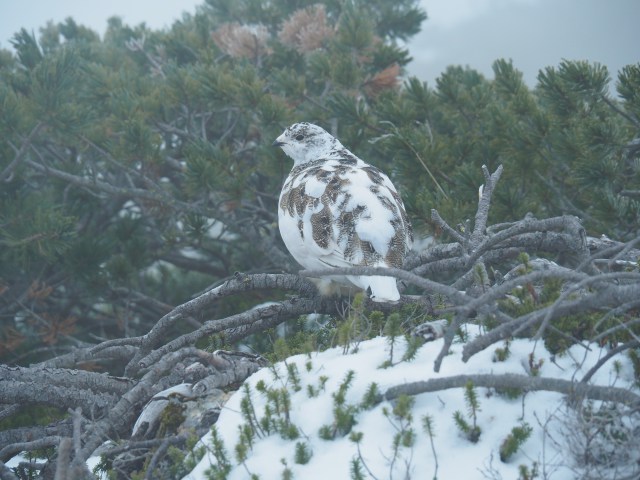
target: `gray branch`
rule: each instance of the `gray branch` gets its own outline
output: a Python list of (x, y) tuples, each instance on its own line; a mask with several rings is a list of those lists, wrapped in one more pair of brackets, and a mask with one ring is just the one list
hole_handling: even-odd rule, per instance
[(5, 464), (4, 462), (0, 461), (0, 480), (20, 480)]
[(495, 186), (501, 175), (504, 167), (500, 164), (494, 173), (490, 174), (485, 164), (481, 166), (485, 180), (485, 184), (482, 188), (482, 192), (480, 196), (476, 213), (473, 231), (470, 238), (470, 246), (473, 251), (480, 242), (487, 232), (485, 232), (491, 203), (491, 198), (495, 188)]
[(466, 304), (471, 298), (454, 288), (443, 284), (426, 279), (405, 270), (395, 268), (373, 267), (351, 267), (347, 268), (340, 268), (309, 270), (304, 270), (300, 271), (300, 275), (308, 277), (318, 277), (336, 275), (377, 275), (394, 277), (405, 281), (421, 288), (431, 293), (437, 293), (448, 297), (457, 304), (462, 305)]
[[(203, 311), (206, 307), (224, 297), (249, 291), (263, 289), (276, 289), (293, 290), (308, 295), (314, 294), (317, 290), (311, 282), (296, 275), (286, 274), (263, 274), (249, 275), (237, 274), (236, 277), (215, 288), (210, 290), (187, 302), (175, 308), (162, 317), (142, 340), (141, 347), (135, 357), (130, 361), (125, 374), (129, 375), (137, 370), (142, 363), (142, 358), (154, 349), (166, 342), (166, 336), (168, 331), (180, 318)], [(263, 312), (271, 316), (271, 312), (260, 311), (250, 311), (229, 318), (225, 320), (211, 321), (194, 331), (172, 342), (174, 349), (186, 346), (204, 336), (241, 325), (244, 314), (252, 319), (247, 321), (256, 321)], [(212, 332), (212, 322), (218, 323)], [(222, 325), (230, 325), (225, 327), (219, 327)]]
[[(317, 296), (315, 299), (308, 299), (300, 298), (281, 302), (257, 308), (219, 320), (209, 320), (200, 328), (177, 338), (152, 351), (146, 356), (142, 358), (134, 365), (129, 366), (131, 372), (137, 372), (144, 369), (153, 364), (170, 352), (188, 345), (192, 345), (199, 340), (217, 333), (230, 330), (233, 334), (233, 330), (247, 326), (270, 319), (269, 325), (273, 326), (291, 318), (312, 312), (330, 313), (334, 311), (330, 306), (330, 302), (325, 302)], [(249, 327), (242, 332), (248, 334)]]
[(72, 408), (79, 405), (88, 415), (98, 415), (102, 410), (111, 406), (117, 399), (118, 395), (103, 392), (97, 393), (74, 387), (62, 387), (29, 381), (7, 380), (0, 382), (0, 403), (18, 403), (22, 405), (54, 405), (61, 408)]
[(467, 361), (471, 356), (495, 343), (508, 338), (542, 321), (547, 315), (549, 309), (553, 309), (551, 319), (583, 312), (611, 308), (625, 303), (631, 299), (636, 299), (640, 297), (640, 284), (631, 284), (627, 285), (610, 285), (603, 289), (581, 298), (568, 300), (556, 305), (545, 307), (498, 326), (486, 333), (466, 343), (463, 349), (462, 361)]
[(640, 395), (625, 389), (609, 386), (599, 386), (553, 378), (531, 376), (516, 374), (479, 374), (475, 375), (461, 375), (439, 378), (434, 378), (424, 381), (408, 383), (389, 388), (381, 397), (380, 400), (392, 400), (402, 395), (417, 395), (422, 393), (433, 392), (449, 389), (463, 387), (469, 382), (478, 387), (501, 389), (519, 389), (525, 392), (538, 391), (552, 391), (567, 395), (573, 400), (579, 401), (583, 399), (587, 399), (616, 402), (635, 407), (640, 407)]
[(49, 368), (9, 367), (4, 365), (0, 365), (0, 381), (23, 381), (27, 378), (32, 382), (42, 385), (54, 385), (60, 387), (67, 387), (88, 390), (97, 393), (102, 393), (120, 395), (126, 392), (135, 382), (128, 378), (110, 376), (110, 375), (79, 370)]

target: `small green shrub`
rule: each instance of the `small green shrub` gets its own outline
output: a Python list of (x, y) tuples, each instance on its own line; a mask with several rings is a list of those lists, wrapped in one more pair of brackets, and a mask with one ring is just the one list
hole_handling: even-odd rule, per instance
[(332, 394), (334, 406), (333, 407), (333, 421), (332, 425), (324, 425), (319, 429), (319, 434), (322, 439), (329, 440), (335, 439), (338, 436), (343, 436), (349, 433), (356, 422), (355, 415), (358, 410), (358, 406), (346, 403), (346, 394), (352, 383), (355, 373), (353, 370), (349, 370), (346, 375), (344, 380), (339, 386), (337, 391)]
[(507, 462), (520, 448), (530, 436), (533, 430), (531, 426), (525, 422), (522, 425), (514, 427), (502, 443), (500, 447), (500, 458), (502, 462)]
[(464, 398), (468, 408), (468, 416), (471, 421), (471, 424), (464, 418), (463, 414), (459, 411), (454, 412), (454, 420), (457, 426), (468, 440), (474, 443), (478, 443), (481, 433), (481, 429), (477, 424), (477, 413), (481, 410), (476, 392), (471, 381), (469, 381), (465, 386)]
[(231, 466), (222, 440), (219, 435), (215, 424), (212, 428), (211, 452), (216, 460), (215, 464), (213, 464), (206, 470), (205, 474), (208, 480), (226, 480), (231, 470)]
[(294, 459), (296, 464), (300, 464), (303, 465), (308, 463), (312, 456), (312, 452), (310, 448), (307, 443), (301, 442), (297, 442), (295, 446), (295, 454)]
[(502, 362), (506, 361), (509, 357), (511, 353), (510, 348), (510, 342), (507, 338), (504, 343), (504, 346), (496, 348), (493, 357), (493, 362)]

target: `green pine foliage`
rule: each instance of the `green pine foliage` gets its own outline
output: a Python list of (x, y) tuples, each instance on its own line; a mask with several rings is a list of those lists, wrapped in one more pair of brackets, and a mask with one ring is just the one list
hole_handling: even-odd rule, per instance
[(628, 356), (631, 361), (633, 369), (634, 377), (636, 380), (636, 384), (640, 386), (640, 349), (630, 349), (628, 352)]
[(437, 480), (438, 466), (438, 459), (435, 447), (435, 423), (431, 415), (426, 415), (422, 417), (422, 424), (424, 432), (426, 433), (429, 439), (430, 444), (432, 453), (434, 460), (434, 471), (433, 480)]
[(225, 480), (231, 470), (232, 466), (228, 458), (224, 444), (217, 431), (215, 424), (212, 428), (211, 451), (216, 460), (205, 473), (209, 480)]
[(366, 474), (363, 467), (360, 458), (352, 458), (350, 465), (350, 476), (351, 480), (363, 480), (367, 478)]
[(308, 463), (312, 456), (312, 452), (308, 444), (304, 442), (297, 442), (295, 446), (295, 463), (304, 465)]
[(348, 434), (356, 423), (356, 415), (358, 411), (358, 406), (347, 402), (346, 395), (354, 378), (355, 374), (353, 370), (349, 370), (345, 376), (344, 380), (340, 384), (337, 391), (332, 394), (333, 402), (333, 421), (331, 425), (324, 425), (320, 428), (319, 435), (323, 440), (332, 440), (339, 436), (344, 436)]
[[(617, 74), (596, 63), (567, 61), (541, 69), (536, 87), (528, 87), (513, 61), (495, 60), (493, 80), (465, 67), (451, 66), (431, 85), (403, 75), (411, 57), (401, 43), (417, 33), (426, 17), (416, 0), (346, 2), (206, 0), (193, 15), (187, 13), (164, 32), (126, 24), (117, 17), (110, 19), (103, 37), (70, 19), (45, 25), (37, 36), (21, 29), (12, 39), (13, 52), (0, 50), (0, 295), (4, 309), (0, 337), (0, 360), (28, 364), (67, 350), (79, 342), (144, 334), (171, 307), (239, 272), (293, 271), (297, 266), (284, 251), (277, 230), (277, 194), (291, 163), (270, 145), (286, 125), (301, 120), (316, 122), (337, 134), (354, 152), (388, 172), (399, 188), (419, 237), (439, 233), (431, 221), (431, 209), (437, 208), (443, 217), (462, 223), (474, 213), (482, 163), (492, 170), (501, 162), (505, 167), (500, 189), (494, 193), (491, 221), (514, 221), (529, 212), (541, 217), (570, 212), (581, 217), (589, 233), (627, 240), (636, 237), (640, 216), (640, 158), (637, 143), (640, 108), (640, 64), (628, 65)], [(221, 318), (282, 296), (282, 292), (249, 292), (208, 307), (202, 318)], [(342, 343), (356, 346), (360, 338), (381, 333), (381, 317), (358, 312), (340, 334)], [(292, 353), (332, 345), (331, 336), (309, 340), (309, 331), (292, 321), (287, 341)], [(257, 352), (272, 352), (275, 338), (262, 335), (247, 340)], [(184, 331), (185, 325), (176, 325), (171, 335)]]
[(506, 361), (509, 357), (511, 353), (510, 348), (509, 349), (511, 341), (508, 339), (504, 341), (504, 347), (497, 347), (494, 352), (493, 361), (496, 362), (502, 362)]
[(414, 444), (416, 435), (412, 425), (413, 417), (411, 411), (416, 398), (406, 395), (401, 395), (396, 400), (391, 411), (384, 406), (382, 410), (383, 414), (389, 421), (396, 432), (393, 438), (392, 447), (395, 457), (400, 448), (411, 448)]
[(527, 465), (519, 465), (518, 469), (519, 473), (518, 480), (532, 480), (538, 478), (540, 473), (539, 470), (539, 463), (534, 461), (530, 469)]
[(384, 333), (387, 339), (389, 355), (389, 358), (383, 363), (382, 367), (385, 368), (393, 366), (394, 347), (396, 344), (399, 336), (403, 335), (401, 320), (399, 313), (395, 312), (390, 314), (385, 324)]
[(360, 404), (360, 408), (367, 410), (372, 408), (377, 405), (380, 401), (381, 395), (378, 384), (373, 381), (368, 387), (362, 400)]
[(465, 385), (464, 394), (465, 402), (468, 408), (467, 417), (471, 422), (471, 423), (465, 418), (462, 412), (458, 411), (454, 412), (454, 421), (457, 427), (468, 440), (473, 443), (477, 443), (479, 441), (482, 430), (477, 423), (477, 415), (480, 410), (480, 406), (476, 391), (471, 380)]
[[(300, 437), (299, 428), (290, 421), (291, 401), (291, 393), (286, 386), (279, 387), (267, 386), (263, 380), (256, 383), (256, 390), (268, 400), (264, 410), (264, 415), (259, 417), (254, 406), (251, 389), (246, 383), (242, 386), (243, 394), (241, 401), (241, 411), (245, 424), (241, 430), (240, 443), (245, 443), (250, 448), (254, 437), (262, 438), (273, 433), (278, 433), (282, 438), (291, 440)], [(292, 384), (291, 388), (294, 392), (301, 389)], [(248, 430), (246, 435), (242, 435), (246, 427)], [(274, 379), (278, 378), (277, 374), (274, 374)]]
[(533, 430), (531, 426), (525, 422), (522, 425), (514, 427), (502, 443), (499, 450), (500, 454), (500, 458), (502, 462), (508, 462), (516, 452), (517, 452), (530, 436)]

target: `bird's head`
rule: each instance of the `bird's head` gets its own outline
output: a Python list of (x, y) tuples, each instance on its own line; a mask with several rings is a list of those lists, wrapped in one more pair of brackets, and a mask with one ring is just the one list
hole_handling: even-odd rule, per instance
[(273, 146), (281, 147), (288, 156), (294, 160), (294, 165), (303, 164), (310, 161), (325, 157), (338, 150), (343, 148), (339, 141), (321, 127), (306, 122), (292, 124), (273, 142)]

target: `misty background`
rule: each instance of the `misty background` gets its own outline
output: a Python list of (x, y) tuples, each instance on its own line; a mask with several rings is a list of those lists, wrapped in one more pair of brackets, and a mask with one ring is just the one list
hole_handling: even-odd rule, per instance
[[(435, 80), (448, 65), (466, 65), (492, 79), (491, 63), (498, 58), (512, 59), (516, 67), (523, 72), (526, 83), (531, 86), (535, 85), (538, 71), (548, 66), (556, 66), (562, 59), (598, 62), (605, 65), (614, 81), (618, 70), (628, 64), (640, 62), (640, 0), (421, 0), (429, 18), (422, 24), (422, 31), (407, 44), (414, 59), (406, 71), (435, 87)], [(205, 0), (113, 0), (106, 2), (79, 0), (0, 0), (0, 48), (12, 49), (10, 39), (22, 27), (37, 34), (47, 21), (60, 22), (69, 17), (103, 35), (106, 29), (108, 17), (118, 15), (129, 25), (144, 23), (152, 29), (169, 28), (173, 22), (180, 19), (183, 12), (193, 13)]]

